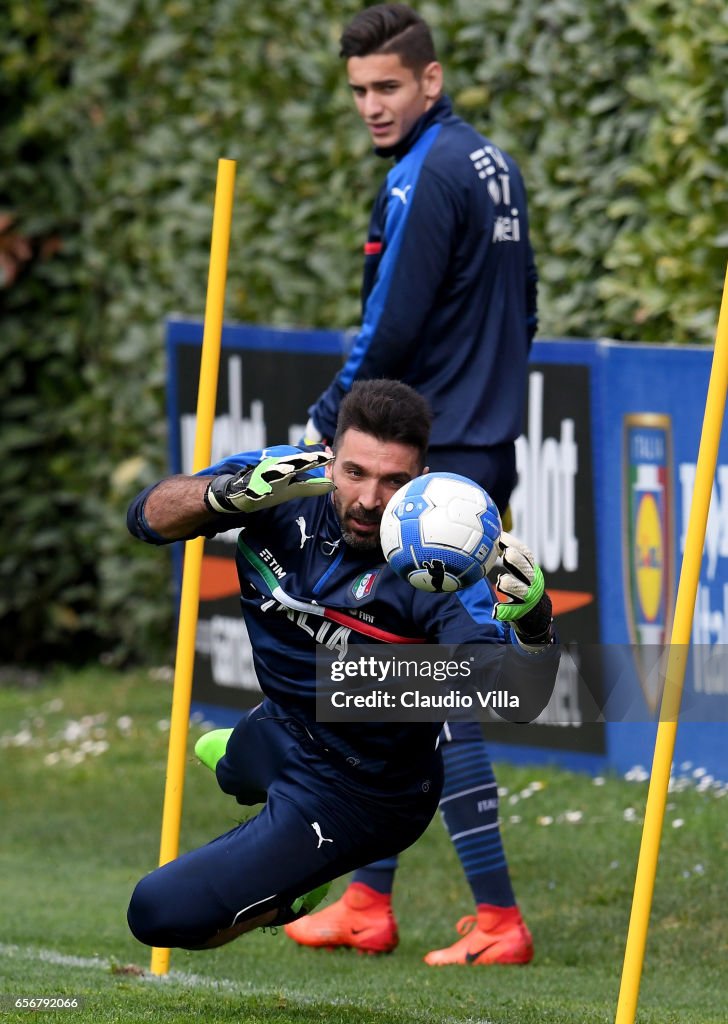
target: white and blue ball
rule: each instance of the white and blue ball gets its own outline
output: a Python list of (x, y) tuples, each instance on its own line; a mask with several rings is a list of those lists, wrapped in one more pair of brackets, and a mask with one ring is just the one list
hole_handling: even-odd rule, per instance
[(416, 588), (430, 592), (452, 592), (468, 588), (484, 577), (498, 557), (497, 543), (502, 527), (497, 507), (485, 490), (468, 478), (452, 473), (441, 472), (423, 475), (410, 481), (394, 494), (385, 508), (380, 526), (381, 545), (385, 558), (395, 573)]

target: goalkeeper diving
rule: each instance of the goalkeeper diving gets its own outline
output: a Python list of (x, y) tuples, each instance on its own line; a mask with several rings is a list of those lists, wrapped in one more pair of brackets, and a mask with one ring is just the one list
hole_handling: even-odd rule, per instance
[(521, 706), (515, 720), (532, 720), (545, 708), (552, 692), (560, 654), (541, 573), (528, 549), (507, 533), (500, 538), (503, 567), (498, 585), (504, 599), (499, 603), (486, 580), (469, 589), (467, 603), (458, 594), (420, 592), (398, 578), (384, 561), (379, 544), (379, 524), (384, 507), (397, 489), (424, 472), (431, 416), (425, 400), (406, 385), (389, 379), (356, 383), (342, 403), (333, 448), (284, 446), (232, 456), (194, 476), (171, 476), (144, 490), (130, 505), (127, 525), (137, 539), (159, 545), (240, 528), (236, 556), (242, 607), (263, 698), (232, 730), (215, 730), (197, 742), (198, 756), (215, 774), (219, 787), (241, 804), (264, 804), (254, 817), (142, 877), (132, 895), (128, 912), (129, 927), (140, 941), (157, 947), (212, 948), (257, 927), (287, 924), (309, 913), (322, 900), (332, 879), (410, 846), (425, 830), (437, 808), (442, 785), (442, 760), (436, 741), (443, 722), (319, 722), (316, 717), (316, 656), (322, 645), (344, 659), (361, 644), (476, 644), (491, 652), (489, 686), (517, 685)]

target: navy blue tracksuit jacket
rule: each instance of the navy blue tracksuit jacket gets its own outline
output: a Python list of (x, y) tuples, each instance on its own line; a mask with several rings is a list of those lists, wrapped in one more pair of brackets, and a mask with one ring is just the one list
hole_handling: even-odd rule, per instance
[(396, 158), (373, 207), (365, 253), (362, 325), (343, 368), (308, 412), (324, 437), (333, 438), (340, 402), (356, 379), (395, 378), (411, 385), (429, 401), (434, 417), (430, 447), (490, 447), (513, 441), (521, 434), (528, 353), (536, 328), (536, 269), (530, 244), (526, 194), (520, 171), (511, 157), (453, 113), (449, 99), (442, 97), (397, 146), (377, 153)]

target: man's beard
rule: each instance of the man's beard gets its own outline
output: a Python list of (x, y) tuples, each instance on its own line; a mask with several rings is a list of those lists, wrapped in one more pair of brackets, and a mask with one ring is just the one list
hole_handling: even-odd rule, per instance
[(334, 495), (334, 503), (342, 532), (342, 537), (347, 545), (358, 551), (381, 551), (379, 531), (370, 535), (360, 535), (351, 531), (347, 524), (348, 517), (353, 515), (359, 522), (378, 525), (381, 521), (381, 513), (367, 511), (360, 505), (351, 507), (345, 511), (340, 507)]

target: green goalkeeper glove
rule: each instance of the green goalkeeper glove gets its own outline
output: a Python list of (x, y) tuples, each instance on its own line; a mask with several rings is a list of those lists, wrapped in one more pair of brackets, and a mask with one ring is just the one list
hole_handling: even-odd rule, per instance
[(497, 576), (496, 588), (507, 600), (495, 604), (494, 615), (499, 621), (511, 621), (518, 637), (527, 646), (537, 647), (551, 641), (552, 605), (545, 588), (543, 574), (532, 553), (525, 545), (504, 530), (498, 540), (504, 571)]
[(265, 457), (258, 465), (245, 467), (236, 474), (221, 474), (213, 478), (205, 493), (205, 503), (211, 511), (222, 513), (252, 512), (272, 507), (294, 498), (311, 497), (331, 492), (335, 485), (330, 478), (323, 476), (308, 476), (308, 471), (325, 466), (333, 460), (332, 453), (322, 452), (297, 452), (281, 457)]

